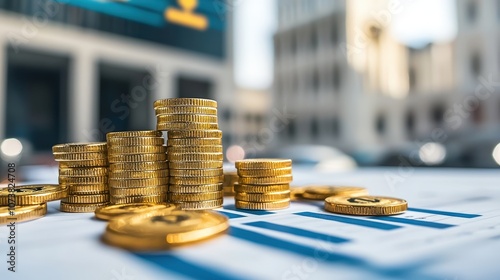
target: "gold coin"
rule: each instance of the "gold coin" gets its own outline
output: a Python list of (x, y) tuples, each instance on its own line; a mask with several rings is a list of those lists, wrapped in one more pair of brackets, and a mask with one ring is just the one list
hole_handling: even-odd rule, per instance
[(220, 130), (179, 130), (175, 131), (169, 131), (167, 134), (168, 139), (167, 142), (168, 144), (171, 139), (176, 139), (197, 138), (216, 138), (221, 139), (222, 137), (222, 131)]
[(104, 167), (108, 166), (108, 162), (107, 157), (106, 159), (92, 160), (73, 161), (69, 161), (59, 162), (59, 168), (74, 168), (95, 167)]
[(155, 115), (176, 114), (191, 114), (212, 115), (217, 115), (217, 108), (211, 107), (189, 106), (171, 106), (167, 107), (159, 107), (155, 108)]
[(110, 132), (106, 134), (106, 138), (108, 142), (113, 138), (116, 137), (162, 137), (163, 135), (164, 134), (160, 131), (156, 130), (147, 130), (143, 131), (128, 131), (114, 132)]
[(114, 163), (110, 164), (109, 168), (110, 172), (125, 171), (142, 171), (157, 170), (168, 169), (168, 163), (165, 161), (152, 161), (148, 162), (144, 161), (145, 162), (126, 162)]
[(223, 176), (203, 177), (172, 177), (172, 175), (169, 179), (169, 183), (171, 184), (182, 185), (198, 185), (215, 184), (222, 183), (223, 180)]
[(140, 203), (164, 203), (166, 200), (166, 194), (157, 194), (153, 195), (149, 195), (131, 196), (111, 196), (109, 201), (113, 204), (119, 204)]
[(114, 171), (109, 173), (109, 178), (112, 179), (138, 179), (157, 178), (161, 178), (168, 177), (169, 175), (169, 170), (167, 169), (161, 169), (157, 170), (153, 170), (135, 171)]
[(0, 206), (0, 224), (7, 224), (11, 222), (15, 222), (16, 223), (20, 222), (33, 220), (44, 216), (47, 212), (47, 203), (42, 203), (44, 204), (25, 206), (15, 206), (12, 211), (8, 206)]
[(99, 208), (95, 210), (95, 214), (96, 218), (103, 220), (109, 220), (126, 215), (133, 214), (137, 214), (155, 210), (160, 210), (165, 209), (165, 211), (178, 209), (175, 205), (171, 204), (165, 204), (143, 203), (133, 203), (131, 204), (121, 204), (104, 206)]
[(332, 186), (306, 186), (303, 193), (301, 197), (305, 199), (318, 200), (323, 200), (331, 196), (350, 196), (348, 197), (368, 195), (367, 189), (360, 187), (354, 187)]
[(222, 185), (220, 184), (195, 185), (180, 185), (170, 184), (169, 186), (169, 190), (170, 192), (183, 193), (202, 193), (220, 191), (222, 190)]
[(195, 146), (185, 147), (187, 146), (181, 147), (176, 147), (172, 146), (168, 147), (167, 152), (168, 153), (218, 153), (222, 153), (223, 149), (222, 145), (218, 145), (220, 146)]
[(131, 162), (143, 162), (160, 161), (164, 161), (167, 159), (167, 155), (163, 153), (159, 154), (153, 154), (115, 154), (109, 155), (108, 159), (110, 163)]
[(113, 137), (108, 140), (108, 144), (112, 147), (125, 146), (163, 146), (165, 142), (164, 138), (162, 137), (158, 137), (152, 136), (154, 137)]
[(95, 194), (90, 195), (69, 195), (65, 198), (61, 199), (61, 202), (68, 203), (79, 204), (92, 203), (90, 204), (100, 203), (104, 203), (109, 202), (109, 195), (107, 194)]
[(222, 233), (228, 229), (229, 225), (227, 217), (221, 214), (211, 211), (189, 211), (164, 209), (160, 209), (116, 218), (111, 220), (103, 236), (103, 240), (108, 244), (131, 250), (142, 251), (164, 250), (176, 245), (180, 245), (210, 238)]
[(157, 126), (156, 126), (158, 130), (166, 131), (179, 130), (215, 130), (219, 128), (217, 123), (189, 122), (157, 122)]
[(157, 115), (157, 120), (159, 123), (180, 122), (189, 122), (210, 123), (217, 123), (218, 121), (217, 115), (208, 115), (188, 114), (160, 114), (162, 115)]
[(219, 160), (217, 161), (194, 161), (190, 162), (176, 161), (169, 161), (168, 164), (170, 171), (172, 171), (172, 169), (205, 169), (222, 168), (223, 164), (223, 160)]
[(288, 208), (290, 204), (290, 200), (289, 198), (287, 199), (270, 202), (250, 202), (238, 200), (235, 201), (235, 204), (236, 208), (240, 209), (257, 210), (278, 210)]
[(53, 153), (55, 161), (78, 161), (99, 160), (104, 160), (108, 157), (106, 152), (91, 152), (87, 153), (73, 153), (59, 154)]
[(110, 190), (110, 194), (114, 196), (137, 196), (158, 195), (163, 194), (167, 192), (169, 188), (165, 185), (161, 185), (163, 186), (140, 187), (128, 188), (111, 188)]
[(290, 175), (292, 174), (292, 170), (291, 166), (286, 168), (268, 169), (238, 169), (237, 174), (241, 177), (268, 177), (281, 176)]
[(181, 209), (186, 210), (203, 210), (214, 209), (222, 207), (223, 203), (223, 199), (221, 197), (221, 199), (192, 202), (176, 202), (175, 204), (179, 206)]
[(108, 176), (83, 177), (67, 177), (59, 176), (59, 184), (66, 185), (64, 186), (71, 185), (78, 185), (97, 184), (106, 184), (108, 180)]
[(149, 178), (147, 179), (109, 179), (108, 182), (108, 186), (111, 188), (127, 188), (138, 187), (157, 186), (164, 185), (168, 184), (168, 178)]
[(220, 138), (173, 138), (175, 139), (171, 139), (167, 140), (168, 147), (182, 147), (201, 146), (218, 146), (222, 145), (222, 139)]
[(235, 195), (235, 199), (237, 200), (251, 202), (271, 202), (278, 201), (286, 199), (290, 199), (290, 192), (289, 190), (287, 191), (278, 192), (262, 193), (254, 193), (236, 192)]
[(295, 201), (301, 199), (303, 194), (305, 191), (305, 187), (290, 187), (290, 192), (291, 190), (290, 197), (292, 201)]
[(128, 154), (149, 154), (162, 153), (166, 153), (166, 146), (114, 146), (109, 148), (108, 153), (111, 157), (111, 155)]
[(373, 196), (359, 196), (355, 197), (341, 196), (332, 196), (325, 199), (325, 210), (335, 213), (352, 215), (375, 216), (393, 215), (402, 213), (407, 210), (407, 201), (402, 199), (389, 197)]
[(263, 158), (261, 159), (253, 159), (239, 160), (235, 162), (235, 165), (237, 169), (271, 169), (291, 167), (293, 162), (289, 159), (267, 159)]
[(208, 107), (212, 107), (216, 108), (217, 106), (217, 101), (209, 99), (195, 98), (170, 98), (168, 99), (164, 99), (156, 100), (153, 105), (155, 109), (159, 107), (184, 106)]
[(107, 184), (95, 184), (93, 185), (71, 185), (67, 186), (67, 189), (68, 195), (78, 195), (97, 194), (104, 194), (108, 193), (109, 189)]
[(100, 176), (107, 176), (108, 172), (108, 168), (104, 167), (95, 167), (93, 168), (60, 168), (59, 171), (59, 176), (64, 177), (81, 177)]
[(233, 186), (224, 186), (223, 189), (224, 196), (234, 196), (235, 194), (235, 192)]
[(285, 184), (290, 183), (293, 179), (294, 178), (290, 175), (286, 175), (284, 176), (264, 177), (240, 177), (238, 182), (242, 184), (257, 185), (265, 185), (272, 184), (270, 185), (281, 184)]
[(171, 169), (170, 172), (170, 176), (175, 177), (203, 177), (218, 176), (222, 176), (224, 171), (220, 168), (216, 168), (214, 169)]
[(54, 145), (52, 148), (53, 153), (76, 153), (97, 152), (104, 152), (104, 154), (107, 150), (107, 146), (106, 142), (89, 142), (85, 143), (70, 143)]
[(16, 206), (31, 205), (36, 205), (44, 203), (51, 201), (58, 200), (67, 196), (67, 190), (62, 188), (60, 185), (44, 184), (37, 185), (31, 185), (17, 186), (14, 188), (0, 188), (0, 204), (1, 206), (14, 204), (14, 201)]
[(174, 203), (177, 202), (194, 202), (212, 200), (220, 199), (223, 197), (223, 193), (220, 191), (213, 191), (215, 192), (197, 193), (176, 193), (172, 192), (168, 194), (169, 198), (170, 201)]
[(224, 184), (229, 185), (233, 185), (238, 182), (239, 177), (237, 173), (235, 172), (224, 172)]
[(189, 154), (185, 153), (168, 153), (167, 156), (169, 161), (179, 161), (183, 162), (202, 161), (204, 162), (209, 161), (223, 161), (223, 154), (221, 153), (193, 153)]
[(255, 193), (259, 194), (277, 192), (281, 192), (287, 191), (291, 190), (289, 184), (264, 185), (249, 185), (239, 184), (239, 183), (234, 185), (234, 188), (236, 192), (250, 193)]
[(65, 212), (78, 213), (82, 213), (93, 212), (98, 208), (108, 205), (110, 203), (95, 203), (75, 204), (61, 202), (60, 205), (60, 211)]

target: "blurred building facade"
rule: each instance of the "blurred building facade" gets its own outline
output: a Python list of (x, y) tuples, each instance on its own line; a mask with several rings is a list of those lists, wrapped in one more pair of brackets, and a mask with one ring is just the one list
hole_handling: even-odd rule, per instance
[[(230, 127), (233, 82), (231, 64), (231, 46), (230, 42), (231, 20), (223, 1), (200, 2), (196, 10), (208, 18), (209, 28), (202, 31), (166, 22), (160, 22), (158, 27), (147, 23), (153, 18), (163, 19), (163, 9), (170, 8), (183, 9), (174, 1), (147, 1), (152, 7), (146, 7), (138, 1), (132, 3), (102, 2), (103, 5), (113, 5), (113, 12), (137, 10), (132, 19), (112, 15), (86, 8), (67, 4), (63, 1), (42, 0), (38, 1), (20, 0), (0, 0), (0, 86), (0, 102), (2, 109), (0, 115), (0, 139), (13, 137), (28, 140), (37, 152), (50, 151), (51, 146), (57, 143), (83, 141), (103, 141), (108, 131), (154, 129), (156, 122), (152, 105), (155, 99), (175, 97), (199, 97), (216, 99), (219, 103), (220, 128), (225, 132), (224, 144), (229, 144), (232, 137)], [(87, 1), (96, 7), (99, 2)], [(217, 26), (211, 29), (210, 25), (215, 22)]]
[(279, 27), (275, 37), (275, 107), (284, 103), (294, 118), (289, 121), (286, 133), (280, 134), (276, 145), (312, 143), (335, 146), (355, 156), (362, 162), (375, 162), (391, 153), (406, 154), (416, 164), (419, 160), (419, 150), (426, 142), (441, 142), (447, 147), (449, 164), (457, 166), (493, 166), (492, 150), (500, 140), (500, 92), (498, 75), (500, 68), (499, 39), (496, 30), (500, 24), (500, 1), (457, 1), (458, 34), (454, 41), (448, 43), (430, 44), (420, 49), (413, 49), (397, 41), (390, 33), (392, 16), (406, 8), (403, 0), (395, 7), (393, 1), (332, 1), (278, 0)]

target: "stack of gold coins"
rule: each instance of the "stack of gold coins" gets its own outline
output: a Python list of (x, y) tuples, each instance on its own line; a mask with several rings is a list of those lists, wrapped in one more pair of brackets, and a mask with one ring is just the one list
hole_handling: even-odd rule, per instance
[(61, 200), (61, 211), (68, 212), (93, 212), (97, 208), (109, 204), (108, 178), (107, 146), (105, 142), (90, 143), (79, 143), (59, 144), (52, 147), (52, 149), (55, 160), (59, 162), (59, 183), (63, 188), (67, 188), (68, 196)]
[(166, 201), (166, 195), (168, 188), (168, 175), (169, 177), (168, 165), (166, 161), (166, 149), (161, 131), (152, 130), (148, 131), (135, 131), (111, 132), (107, 134), (109, 170), (110, 203), (115, 204), (146, 203), (161, 203)]
[(157, 129), (167, 131), (168, 140), (167, 154), (170, 172), (169, 201), (178, 205), (185, 210), (212, 209), (221, 207), (223, 202), (223, 172), (222, 168), (223, 162), (222, 133), (218, 128), (217, 117), (217, 102), (213, 100), (193, 98), (174, 98), (155, 101), (154, 106), (157, 117)]
[(283, 209), (289, 207), (290, 201), (290, 184), (292, 180), (292, 161), (289, 159), (249, 159), (247, 160), (240, 160), (235, 163), (239, 177), (238, 182), (235, 186), (235, 204), (237, 208), (255, 210), (274, 210)]
[(237, 172), (224, 172), (224, 178), (223, 187), (224, 195), (227, 196), (234, 196), (235, 194), (234, 190), (234, 186), (237, 182), (238, 184), (238, 177), (239, 179)]

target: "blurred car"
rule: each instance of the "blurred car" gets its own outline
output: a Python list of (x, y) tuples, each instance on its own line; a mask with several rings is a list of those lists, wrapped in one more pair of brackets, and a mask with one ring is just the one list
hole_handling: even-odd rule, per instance
[(310, 167), (318, 170), (329, 171), (342, 171), (351, 170), (357, 167), (356, 161), (352, 157), (333, 147), (318, 145), (292, 145), (280, 149), (272, 156), (280, 158), (291, 158), (294, 165), (299, 165), (302, 167)]

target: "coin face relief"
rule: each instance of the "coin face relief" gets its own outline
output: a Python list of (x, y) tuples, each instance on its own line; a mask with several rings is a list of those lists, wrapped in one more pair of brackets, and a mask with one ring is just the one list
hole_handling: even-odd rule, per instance
[(216, 212), (203, 210), (199, 211), (190, 211), (161, 209), (117, 218), (110, 221), (102, 240), (109, 244), (132, 250), (163, 250), (176, 245), (180, 245), (205, 239), (216, 235), (225, 231), (229, 226), (227, 217)]

